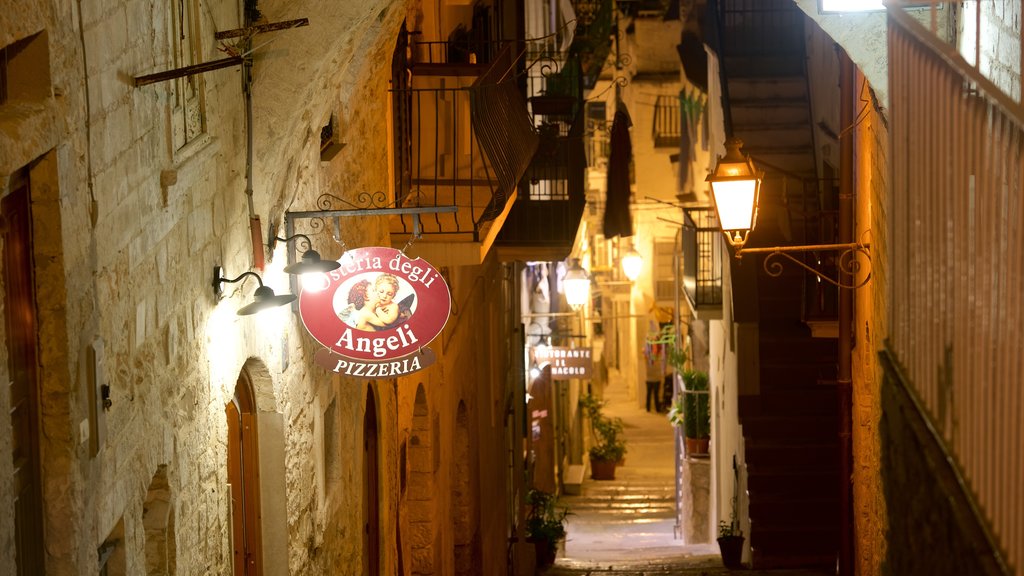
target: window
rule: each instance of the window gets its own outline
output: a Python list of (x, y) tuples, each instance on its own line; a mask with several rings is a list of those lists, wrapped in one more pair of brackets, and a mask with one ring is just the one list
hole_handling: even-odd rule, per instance
[[(174, 151), (180, 150), (206, 132), (204, 81), (201, 73), (173, 80), (170, 84), (172, 109), (171, 116), (172, 143)], [(201, 63), (200, 31), (197, 0), (177, 0), (171, 2), (173, 14), (171, 21), (173, 26), (171, 43), (174, 69)]]
[(44, 31), (19, 40), (0, 49), (0, 104), (15, 99), (33, 101), (42, 101), (50, 96), (50, 79), (47, 35)]
[(653, 125), (654, 147), (679, 147), (681, 133), (680, 126), (680, 115), (679, 110), (680, 106), (678, 97), (673, 95), (659, 95), (656, 100)]

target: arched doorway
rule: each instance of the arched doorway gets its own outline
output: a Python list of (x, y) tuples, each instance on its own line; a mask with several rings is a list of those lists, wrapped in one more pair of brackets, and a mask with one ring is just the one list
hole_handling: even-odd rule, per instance
[(408, 450), (409, 466), (409, 489), (406, 502), (411, 532), (411, 571), (414, 576), (427, 576), (435, 573), (435, 533), (432, 513), (433, 507), (435, 438), (431, 428), (431, 418), (424, 387), (419, 383), (416, 392), (413, 409), (412, 427)]
[(479, 554), (477, 547), (477, 513), (475, 504), (476, 486), (476, 468), (470, 433), (468, 412), (464, 402), (460, 401), (457, 409), (453, 461), (454, 467), (452, 481), (451, 512), (453, 527), (454, 563), (456, 576), (471, 576), (480, 573)]
[(372, 387), (368, 385), (363, 425), (364, 448), (363, 453), (363, 503), (364, 513), (363, 572), (365, 576), (379, 576), (380, 570), (379, 462), (377, 411)]
[(12, 430), (15, 554), (18, 575), (44, 574), (44, 544), (42, 487), (40, 461), (40, 395), (37, 368), (37, 309), (33, 273), (33, 256), (32, 225), (28, 179), (20, 173), (16, 174), (12, 192), (2, 199), (2, 214), (5, 222), (3, 255), (8, 355), (10, 378), (7, 388), (10, 400), (9, 414)]
[(225, 407), (228, 430), (228, 478), (231, 492), (233, 572), (235, 576), (262, 576), (262, 545), (260, 521), (259, 466), (259, 452), (256, 405), (252, 383), (247, 370), (242, 370), (237, 381), (233, 398)]

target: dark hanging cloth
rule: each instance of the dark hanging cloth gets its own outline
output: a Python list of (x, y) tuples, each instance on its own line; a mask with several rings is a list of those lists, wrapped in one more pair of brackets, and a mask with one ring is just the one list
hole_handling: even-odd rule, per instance
[(610, 150), (607, 177), (607, 193), (603, 225), (604, 237), (609, 238), (617, 236), (629, 237), (633, 235), (630, 208), (630, 167), (632, 160), (632, 151), (629, 131), (631, 121), (624, 105), (620, 101), (614, 116), (610, 138)]

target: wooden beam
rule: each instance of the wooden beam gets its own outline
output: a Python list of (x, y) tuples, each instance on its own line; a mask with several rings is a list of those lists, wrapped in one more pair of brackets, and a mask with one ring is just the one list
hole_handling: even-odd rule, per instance
[(243, 60), (242, 56), (236, 56), (218, 60), (184, 67), (165, 71), (147, 75), (139, 76), (134, 78), (134, 83), (136, 87), (192, 75), (195, 74), (229, 67), (242, 64)]
[(308, 26), (309, 21), (306, 17), (298, 19), (264, 24), (259, 24), (242, 28), (234, 29), (215, 33), (215, 39), (220, 40), (245, 36), (255, 34), (288, 29), (298, 27)]

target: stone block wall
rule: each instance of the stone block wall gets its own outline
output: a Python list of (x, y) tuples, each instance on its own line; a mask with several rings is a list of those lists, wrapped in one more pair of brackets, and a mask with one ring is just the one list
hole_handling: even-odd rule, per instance
[(855, 154), (856, 238), (871, 244), (870, 283), (854, 292), (855, 313), (852, 357), (853, 393), (853, 479), (855, 559), (857, 573), (865, 576), (879, 574), (885, 553), (887, 524), (885, 501), (881, 491), (879, 423), (882, 413), (880, 398), (881, 371), (877, 355), (887, 334), (887, 227), (886, 212), (889, 181), (889, 135), (884, 111), (877, 101), (873, 86), (863, 74), (857, 73), (857, 93), (865, 95), (864, 105), (868, 106), (864, 118), (854, 129)]
[[(505, 362), (501, 296), (503, 281), (496, 264), (450, 271), (458, 314), (433, 345), (439, 363), (414, 377), (372, 383), (333, 376), (311, 362), (317, 347), (294, 314), (239, 318), (234, 311), (252, 298), (253, 280), (224, 285), (225, 298), (215, 300), (211, 284), (214, 265), (231, 279), (253, 266), (246, 178), (246, 120), (239, 65), (203, 74), (206, 118), (205, 133), (180, 150), (173, 150), (169, 114), (175, 97), (164, 82), (135, 88), (133, 77), (173, 68), (170, 5), (112, 0), (55, 5), (39, 0), (13, 0), (0, 15), (0, 47), (41, 33), (49, 78), (44, 88), (0, 105), (0, 193), (8, 194), (11, 174), (29, 166), (33, 206), (42, 417), (42, 446), (48, 575), (95, 574), (99, 547), (119, 541), (114, 569), (138, 575), (170, 548), (178, 574), (230, 573), (230, 493), (227, 486), (225, 407), (243, 370), (252, 378), (257, 399), (263, 483), (265, 574), (361, 574), (362, 560), (362, 423), (368, 389), (376, 399), (380, 452), (381, 569), (386, 573), (411, 573), (415, 559), (399, 556), (398, 529), (402, 506), (399, 446), (415, 425), (411, 399), (421, 381), (427, 391), (432, 442), (430, 515), (435, 523), (424, 562), (434, 573), (447, 574), (454, 568), (454, 527), (473, 532), (458, 541), (479, 543), (478, 561), (492, 574), (503, 570), (507, 522), (505, 506), (481, 506), (483, 484), (490, 502), (505, 498)], [(254, 64), (252, 211), (260, 217), (264, 239), (271, 224), (282, 225), (284, 211), (310, 210), (324, 191), (354, 202), (361, 192), (388, 192), (387, 78), (404, 4), (383, 0), (364, 2), (303, 2), (260, 6), (269, 21), (308, 17), (311, 26), (273, 33), (273, 41), (257, 50)], [(454, 418), (460, 401), (467, 406), (473, 464), (472, 498), (452, 516)], [(200, 61), (223, 58), (212, 32), (242, 25), (234, 5), (202, 3), (199, 13)], [(389, 245), (386, 217), (346, 218), (340, 237), (348, 246)], [(0, 510), (11, 510), (13, 499), (10, 419), (0, 419)], [(0, 573), (14, 573), (14, 514), (0, 512)], [(319, 129), (333, 117), (345, 149), (329, 163), (319, 161)], [(266, 285), (286, 292), (285, 247), (280, 245), (261, 274)], [(90, 417), (90, 372), (110, 390), (110, 407)], [(329, 259), (342, 253), (327, 231), (312, 234), (314, 245)], [(0, 346), (0, 377), (8, 381), (7, 346)], [(8, 394), (0, 394), (0, 413), (9, 412)], [(150, 492), (159, 469), (159, 496)], [(102, 433), (96, 456), (89, 443)], [(402, 546), (419, 538), (405, 531)], [(94, 364), (86, 351), (99, 350)]]
[[(1021, 0), (995, 0), (987, 1), (967, 0), (956, 8), (960, 52), (967, 61), (977, 67), (980, 72), (1016, 102), (1021, 102), (1021, 10)], [(974, 57), (980, 41), (980, 59)]]
[(883, 365), (886, 369), (881, 389), (881, 404), (883, 415), (879, 422), (882, 466), (882, 485), (889, 513), (888, 545), (880, 573), (887, 575), (924, 574), (939, 576), (970, 574), (981, 576), (1001, 576), (1013, 573), (1000, 560), (958, 479), (946, 453), (912, 401), (908, 387), (901, 380), (895, 364), (888, 357)]

